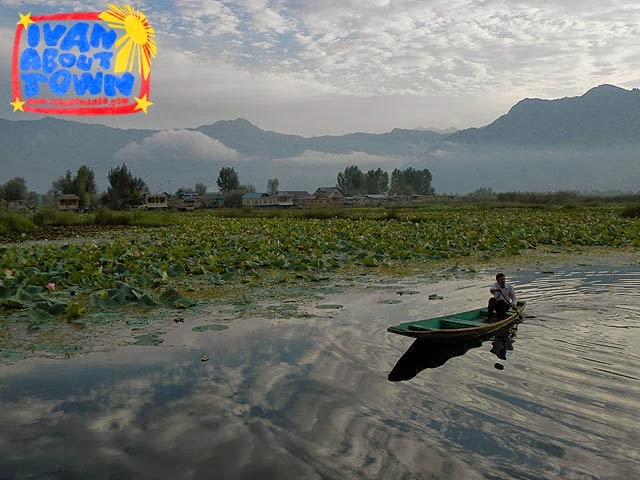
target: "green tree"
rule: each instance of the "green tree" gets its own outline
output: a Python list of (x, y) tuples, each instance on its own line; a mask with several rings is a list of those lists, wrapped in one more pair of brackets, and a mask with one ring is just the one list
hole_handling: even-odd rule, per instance
[(26, 200), (27, 194), (27, 188), (25, 179), (21, 177), (15, 177), (4, 184), (1, 189), (2, 193), (2, 198), (7, 201)]
[(389, 177), (388, 173), (379, 168), (376, 169), (372, 169), (366, 172), (364, 176), (364, 193), (371, 194), (382, 194), (386, 193), (389, 189)]
[(239, 176), (235, 169), (232, 167), (225, 166), (220, 169), (218, 177), (216, 182), (220, 192), (226, 193), (232, 190), (236, 190), (240, 188)]
[(256, 193), (255, 185), (247, 184), (249, 185), (241, 185), (236, 189), (225, 192), (224, 197), (224, 206), (230, 208), (237, 208), (242, 206), (242, 198), (245, 193)]
[(339, 172), (336, 185), (343, 195), (350, 196), (361, 194), (364, 188), (364, 175), (358, 166), (352, 165), (347, 167), (346, 167), (344, 171)]
[(111, 209), (118, 210), (141, 204), (148, 189), (145, 183), (141, 178), (133, 176), (125, 164), (120, 165), (122, 166), (111, 168), (108, 175), (109, 187), (103, 197), (103, 203)]
[(279, 182), (278, 178), (269, 178), (267, 184), (267, 192), (269, 195), (273, 195), (277, 194), (279, 187)]
[(81, 207), (86, 207), (95, 203), (96, 199), (97, 188), (95, 180), (95, 175), (92, 169), (85, 165), (79, 167), (74, 177), (71, 170), (67, 170), (66, 174), (53, 182), (50, 192), (55, 195), (66, 194), (74, 194), (79, 196), (79, 203)]
[(71, 170), (67, 170), (65, 175), (59, 178), (53, 182), (50, 192), (54, 195), (67, 194), (76, 194), (76, 183)]
[(434, 191), (432, 184), (432, 173), (427, 169), (417, 170), (411, 166), (404, 170), (394, 169), (392, 173), (391, 184), (391, 194), (410, 195), (414, 194), (427, 195), (433, 195)]
[(36, 207), (44, 204), (45, 202), (46, 197), (45, 195), (41, 195), (38, 193), (34, 191), (30, 191), (27, 195), (26, 200), (27, 205), (31, 207)]
[(497, 194), (493, 191), (492, 187), (482, 187), (477, 189), (473, 192), (468, 194), (468, 196), (477, 198), (486, 199), (493, 199), (495, 198)]
[(81, 207), (86, 207), (95, 203), (96, 200), (97, 188), (95, 180), (95, 175), (92, 169), (85, 165), (82, 165), (77, 172), (74, 181), (76, 189), (76, 193), (79, 197), (79, 203)]
[(207, 191), (207, 187), (204, 183), (198, 182), (197, 182), (194, 187), (195, 193), (196, 191), (201, 198), (205, 197)]

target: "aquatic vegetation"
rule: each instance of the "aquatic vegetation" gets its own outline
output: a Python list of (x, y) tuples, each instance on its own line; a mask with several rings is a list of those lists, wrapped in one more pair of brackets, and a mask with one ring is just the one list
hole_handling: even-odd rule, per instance
[(160, 335), (165, 332), (158, 332), (154, 333), (140, 335), (135, 337), (135, 345), (144, 346), (156, 346), (161, 344), (164, 340), (160, 338)]
[(214, 324), (211, 324), (207, 325), (203, 325), (194, 327), (191, 329), (195, 332), (216, 331), (220, 331), (228, 329), (228, 325)]
[(223, 218), (207, 211), (171, 218), (179, 223), (170, 227), (131, 227), (110, 231), (110, 237), (84, 241), (46, 242), (0, 246), (0, 309), (2, 313), (23, 316), (44, 326), (56, 319), (74, 320), (93, 313), (130, 306), (188, 308), (200, 298), (210, 298), (220, 286), (236, 282), (250, 287), (270, 283), (326, 280), (328, 272), (349, 268), (362, 270), (445, 259), (481, 258), (488, 259), (545, 246), (559, 252), (585, 246), (640, 247), (640, 224), (634, 219), (620, 218), (620, 207), (581, 207), (569, 209), (484, 208), (473, 206), (394, 211), (393, 218), (329, 218), (325, 219), (278, 216), (263, 218)]

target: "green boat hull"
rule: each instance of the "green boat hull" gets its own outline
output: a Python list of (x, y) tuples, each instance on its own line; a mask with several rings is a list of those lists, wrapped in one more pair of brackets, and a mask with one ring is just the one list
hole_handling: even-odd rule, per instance
[[(493, 321), (487, 318), (489, 312), (485, 308), (422, 320), (402, 323), (388, 328), (388, 332), (410, 337), (438, 341), (459, 341), (484, 336), (504, 328), (521, 317), (512, 307), (508, 312), (507, 317), (502, 320)], [(517, 308), (521, 315), (526, 306), (526, 302), (517, 302)]]

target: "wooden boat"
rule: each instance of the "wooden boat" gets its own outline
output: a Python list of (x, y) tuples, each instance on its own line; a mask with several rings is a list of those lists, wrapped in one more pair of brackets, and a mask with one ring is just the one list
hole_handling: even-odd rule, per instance
[[(475, 310), (422, 320), (402, 323), (388, 328), (389, 332), (410, 337), (438, 341), (455, 341), (468, 340), (495, 332), (509, 325), (521, 317), (512, 307), (507, 313), (507, 317), (501, 321), (488, 318), (488, 312), (486, 308)], [(526, 302), (517, 302), (517, 310), (522, 313), (526, 306)]]

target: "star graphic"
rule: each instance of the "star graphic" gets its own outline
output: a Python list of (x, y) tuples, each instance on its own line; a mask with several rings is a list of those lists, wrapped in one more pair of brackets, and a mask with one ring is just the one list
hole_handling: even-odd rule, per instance
[(22, 111), (24, 111), (23, 105), (26, 103), (22, 101), (21, 102), (19, 97), (16, 97), (14, 102), (10, 102), (10, 103), (13, 107), (13, 112), (15, 112), (19, 110)]
[(20, 19), (17, 23), (19, 25), (23, 25), (24, 28), (27, 28), (29, 24), (34, 23), (34, 22), (30, 17), (30, 12), (25, 15), (19, 13)]
[(139, 98), (135, 97), (136, 103), (134, 110), (142, 110), (146, 115), (147, 113), (147, 108), (152, 105), (154, 104), (154, 103), (147, 100), (147, 95), (146, 93), (141, 97), (143, 98)]

